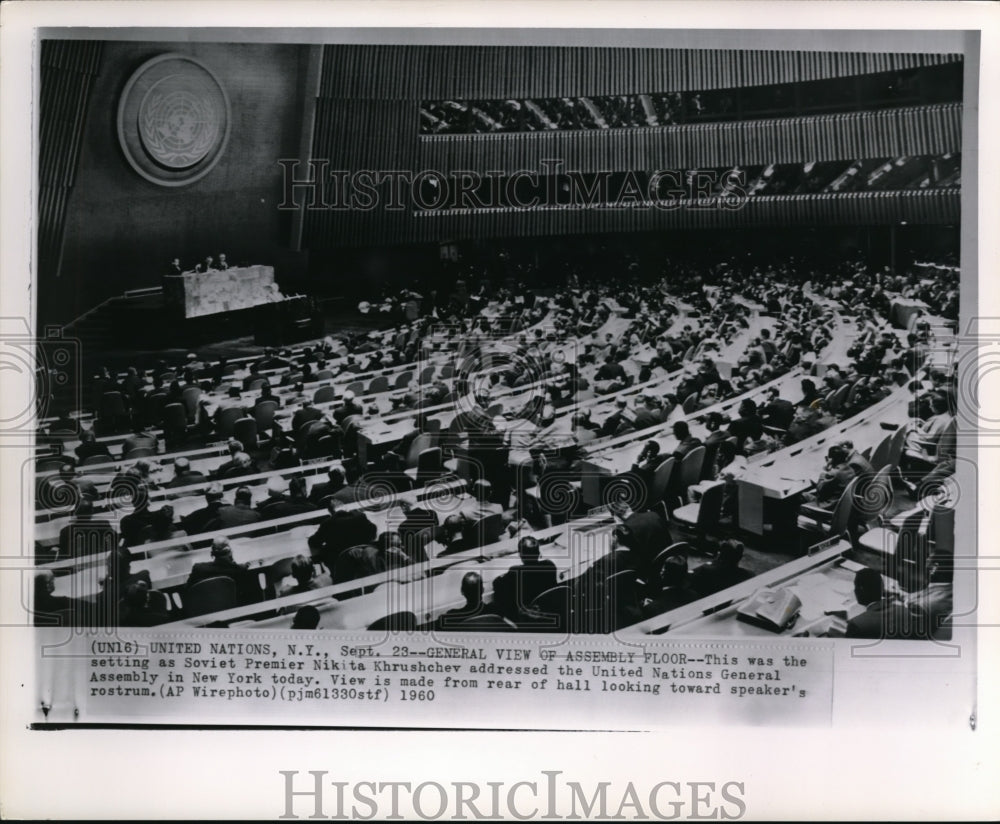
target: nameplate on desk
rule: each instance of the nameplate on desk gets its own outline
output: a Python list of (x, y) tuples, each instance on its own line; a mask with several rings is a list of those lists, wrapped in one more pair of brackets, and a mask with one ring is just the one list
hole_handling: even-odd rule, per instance
[(828, 549), (830, 549), (838, 545), (843, 540), (839, 535), (827, 539), (813, 545), (808, 548), (807, 554), (811, 556)]

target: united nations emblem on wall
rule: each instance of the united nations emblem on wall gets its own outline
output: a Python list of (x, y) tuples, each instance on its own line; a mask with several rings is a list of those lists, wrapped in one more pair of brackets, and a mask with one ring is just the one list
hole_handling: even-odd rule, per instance
[(119, 101), (117, 124), (119, 139), (126, 158), (135, 171), (150, 182), (166, 186), (180, 186), (194, 182), (209, 172), (223, 155), (228, 138), (231, 120), (229, 100), (218, 78), (197, 59), (177, 54), (165, 54), (147, 61), (129, 79)]

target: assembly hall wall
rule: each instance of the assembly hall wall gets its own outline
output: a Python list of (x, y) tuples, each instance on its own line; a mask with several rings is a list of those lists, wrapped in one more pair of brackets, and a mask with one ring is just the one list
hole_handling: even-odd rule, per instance
[[(129, 290), (158, 285), (170, 260), (176, 256), (188, 267), (208, 255), (224, 251), (231, 263), (252, 262), (295, 268), (299, 259), (288, 251), (290, 215), (277, 209), (281, 197), (282, 177), (278, 160), (299, 155), (307, 47), (281, 44), (151, 43), (106, 42), (91, 90), (82, 128), (75, 179), (67, 199), (60, 262), (47, 273), (51, 281), (41, 285), (39, 317), (47, 321), (67, 322), (103, 299)], [(119, 142), (116, 123), (119, 100), (130, 77), (145, 61), (167, 52), (191, 56), (215, 74), (229, 97), (231, 120), (228, 143), (218, 163), (202, 179), (171, 189), (145, 180), (130, 165)]]

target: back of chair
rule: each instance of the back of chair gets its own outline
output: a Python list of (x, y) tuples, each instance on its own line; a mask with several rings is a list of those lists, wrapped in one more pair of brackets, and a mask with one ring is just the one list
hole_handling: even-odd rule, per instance
[(375, 631), (391, 631), (395, 632), (410, 631), (414, 631), (417, 626), (417, 620), (416, 615), (412, 612), (406, 611), (402, 611), (387, 615), (375, 621), (367, 627), (368, 630)]
[(496, 542), (500, 537), (503, 531), (503, 517), (502, 513), (491, 513), (481, 518), (473, 525), (472, 530), (479, 543), (479, 546), (484, 547)]
[(413, 381), (415, 376), (415, 372), (404, 372), (397, 376), (395, 383), (395, 389), (403, 389), (408, 387)]
[(700, 480), (706, 450), (704, 446), (698, 446), (686, 454), (682, 459), (679, 471), (679, 485), (682, 490), (696, 483)]
[(421, 484), (440, 475), (443, 471), (443, 454), (440, 447), (431, 447), (420, 451), (417, 462), (417, 483)]
[(934, 454), (939, 457), (946, 455), (953, 456), (956, 454), (957, 442), (957, 420), (953, 417), (950, 422), (942, 429), (938, 439)]
[(314, 376), (317, 381), (325, 381), (332, 380), (333, 376), (332, 370), (327, 369), (317, 371)]
[(837, 414), (842, 407), (850, 390), (850, 385), (845, 383), (828, 395), (826, 402), (827, 407), (831, 414)]
[(419, 379), (419, 383), (422, 385), (429, 383), (433, 378), (435, 370), (435, 366), (431, 365), (426, 367), (420, 372)]
[(663, 460), (657, 467), (654, 473), (652, 484), (648, 497), (647, 504), (652, 505), (662, 500), (666, 494), (676, 461), (675, 457), (671, 456)]
[(232, 608), (237, 606), (236, 582), (232, 578), (225, 576), (219, 576), (200, 581), (189, 587), (183, 598), (185, 614), (189, 617), (194, 617)]
[(135, 447), (123, 455), (123, 459), (127, 460), (154, 456), (157, 454), (156, 449), (149, 447)]
[(424, 420), (424, 432), (431, 434), (441, 433), (442, 425), (440, 419), (434, 418), (429, 418)]
[(712, 479), (713, 474), (720, 441), (715, 440), (704, 445), (705, 452), (703, 458), (701, 475), (699, 480), (708, 480)]
[(196, 418), (198, 409), (198, 405), (202, 392), (200, 386), (186, 386), (182, 392), (182, 401), (189, 421), (194, 422)]
[(265, 431), (271, 427), (278, 405), (276, 401), (270, 400), (265, 400), (257, 403), (253, 409), (253, 415), (259, 432)]
[(244, 413), (242, 409), (233, 407), (221, 410), (218, 414), (216, 421), (216, 428), (219, 434), (227, 437), (232, 436), (236, 421), (243, 417)]
[(667, 559), (677, 556), (686, 558), (694, 550), (690, 543), (682, 541), (673, 543), (662, 550), (654, 557), (651, 565), (651, 569), (655, 575), (659, 576), (662, 568)]
[(828, 537), (834, 537), (843, 535), (847, 532), (851, 522), (851, 517), (854, 510), (854, 494), (859, 478), (854, 478), (849, 482), (832, 511), (830, 527)]
[(872, 466), (874, 470), (878, 471), (886, 467), (890, 466), (889, 461), (890, 451), (893, 438), (893, 434), (888, 434), (876, 445), (868, 461)]
[(165, 592), (157, 590), (152, 590), (148, 592), (148, 606), (150, 610), (155, 612), (166, 613), (170, 611), (170, 601)]
[(390, 388), (389, 379), (385, 376), (378, 376), (373, 378), (369, 386), (368, 391), (369, 394), (374, 394), (388, 391)]
[(928, 513), (921, 511), (906, 518), (899, 531), (891, 564), (890, 572), (904, 590), (910, 592), (923, 588), (926, 584), (927, 559), (930, 552), (930, 527), (931, 519)]
[(454, 374), (455, 370), (453, 364), (446, 364), (441, 367), (440, 374), (440, 379), (445, 380), (450, 379)]
[[(45, 456), (36, 459), (35, 468), (36, 472), (45, 472), (60, 469), (68, 460), (61, 456)], [(106, 462), (112, 459), (102, 456), (95, 456), (100, 458), (101, 462)]]
[(313, 398), (313, 403), (317, 404), (331, 402), (337, 398), (334, 386), (321, 386), (314, 391)]
[(563, 631), (568, 630), (571, 611), (571, 589), (569, 585), (563, 584), (551, 588), (537, 595), (529, 606), (529, 610), (535, 614), (535, 623), (551, 630), (548, 631)]
[(363, 395), (364, 391), (364, 386), (363, 382), (359, 381), (355, 381), (350, 384), (345, 388), (345, 392), (352, 392), (356, 396)]
[(718, 526), (721, 517), (725, 493), (725, 484), (719, 483), (706, 488), (702, 494), (699, 508), (696, 529), (701, 532), (708, 532)]
[(484, 613), (466, 619), (448, 628), (463, 631), (504, 631), (508, 632), (517, 631), (517, 625), (502, 616), (488, 613)]
[(867, 523), (879, 517), (889, 509), (893, 500), (893, 488), (890, 475), (893, 468), (887, 465), (879, 469), (874, 475), (864, 474), (858, 477), (854, 495), (858, 523)]
[(234, 424), (232, 436), (243, 444), (244, 450), (249, 453), (256, 449), (258, 441), (258, 430), (255, 418), (247, 416), (239, 418)]
[(888, 465), (894, 468), (899, 465), (905, 446), (907, 431), (906, 427), (900, 426), (891, 437), (888, 453), (886, 460)]
[(682, 409), (685, 414), (692, 414), (697, 410), (699, 398), (697, 393), (692, 393), (686, 397), (682, 404)]
[[(80, 462), (79, 466), (89, 466), (107, 463), (113, 460), (105, 455), (93, 455)], [(58, 468), (56, 465), (51, 468)], [(61, 464), (62, 459), (60, 459)]]
[(162, 410), (162, 424), (165, 434), (169, 435), (182, 434), (186, 429), (188, 421), (186, 410), (183, 404), (179, 403), (172, 403), (164, 406)]
[(126, 414), (124, 399), (121, 393), (117, 391), (106, 392), (102, 395), (98, 417), (103, 418), (112, 418), (121, 417)]
[(433, 446), (433, 437), (428, 433), (421, 433), (416, 436), (411, 443), (406, 456), (406, 467), (412, 468), (417, 466), (422, 453)]
[(603, 614), (607, 629), (616, 629), (640, 617), (639, 602), (639, 588), (636, 571), (629, 569), (624, 569), (612, 574), (605, 579), (603, 586)]

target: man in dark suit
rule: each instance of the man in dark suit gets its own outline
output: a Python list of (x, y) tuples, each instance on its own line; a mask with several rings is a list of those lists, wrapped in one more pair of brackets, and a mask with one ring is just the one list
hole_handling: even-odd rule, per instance
[(848, 463), (849, 451), (839, 444), (835, 444), (829, 448), (827, 454), (826, 467), (817, 480), (815, 490), (813, 494), (805, 496), (806, 500), (811, 500), (822, 509), (831, 509), (836, 505), (848, 485), (857, 475), (855, 467)]
[(334, 497), (328, 501), (329, 516), (320, 523), (315, 533), (309, 537), (308, 542), (314, 559), (322, 561), (328, 568), (332, 570), (339, 553), (351, 547), (368, 543), (374, 540), (377, 534), (377, 527), (361, 511), (339, 511), (339, 503)]
[(644, 396), (636, 406), (636, 410), (634, 414), (633, 425), (636, 430), (640, 430), (658, 425), (662, 422), (659, 406), (655, 397), (650, 397)]
[(227, 443), (227, 447), (230, 457), (227, 461), (223, 462), (212, 474), (217, 478), (227, 477), (229, 472), (235, 469), (237, 465), (235, 460), (235, 456), (243, 451), (243, 444), (239, 441), (231, 438)]
[(208, 531), (208, 525), (218, 519), (218, 513), (223, 504), (224, 495), (222, 486), (217, 483), (212, 483), (205, 492), (206, 506), (192, 512), (181, 520), (181, 527), (188, 535), (192, 535)]
[(158, 610), (150, 604), (150, 587), (146, 581), (137, 581), (127, 585), (120, 607), (118, 622), (120, 626), (129, 627), (153, 627), (170, 621), (170, 617), (164, 612)]
[(225, 529), (246, 524), (259, 522), (261, 518), (260, 514), (252, 508), (252, 493), (248, 487), (239, 487), (235, 492), (233, 505), (221, 505), (214, 521), (209, 524), (206, 531), (213, 531), (219, 529)]
[(437, 512), (432, 509), (411, 506), (405, 502), (403, 508), (406, 513), (406, 517), (399, 527), (398, 531), (403, 542), (404, 551), (415, 561), (427, 560), (426, 541), (422, 541), (420, 537), (422, 533), (429, 533), (431, 539), (440, 523)]
[(411, 564), (410, 558), (403, 551), (399, 535), (393, 532), (386, 532), (379, 536), (377, 545), (366, 544), (356, 545), (341, 552), (336, 560), (332, 575), (334, 584), (379, 574), (388, 570), (397, 569)]
[(194, 564), (187, 580), (188, 587), (200, 581), (215, 577), (222, 576), (231, 578), (238, 583), (246, 574), (250, 565), (246, 563), (237, 563), (234, 558), (232, 548), (227, 538), (216, 538), (213, 542), (211, 550), (211, 561)]
[(72, 464), (66, 463), (61, 466), (57, 475), (43, 479), (39, 485), (38, 506), (44, 508), (63, 506), (68, 502), (87, 498), (94, 501), (99, 497), (96, 485), (86, 477), (79, 475)]
[(141, 421), (137, 421), (132, 434), (124, 440), (122, 447), (122, 456), (127, 457), (130, 452), (136, 449), (145, 448), (151, 449), (154, 454), (157, 452), (158, 448), (159, 439), (154, 433), (147, 431), (145, 427)]
[(178, 457), (174, 463), (174, 468), (175, 474), (173, 479), (164, 486), (167, 488), (173, 488), (190, 486), (201, 483), (207, 480), (204, 474), (191, 468), (189, 459), (182, 457)]
[(619, 381), (623, 383), (627, 383), (627, 375), (621, 364), (615, 360), (613, 356), (608, 356), (603, 364), (597, 372), (595, 376), (595, 380), (600, 381)]
[(720, 542), (717, 558), (702, 565), (689, 574), (689, 584), (699, 597), (704, 597), (751, 578), (753, 574), (740, 566), (745, 546), (740, 542), (732, 539)]
[(902, 603), (890, 597), (885, 597), (882, 576), (876, 569), (864, 568), (856, 573), (854, 583), (854, 594), (859, 604), (865, 607), (865, 611), (847, 621), (846, 637), (872, 639), (904, 639), (914, 637), (922, 624), (918, 617)]
[(673, 424), (672, 429), (674, 436), (677, 440), (677, 444), (672, 454), (679, 461), (685, 457), (689, 452), (701, 445), (701, 440), (691, 435), (688, 424), (684, 421), (678, 421)]
[(687, 564), (687, 558), (683, 555), (671, 555), (663, 564), (659, 572), (659, 583), (661, 587), (660, 591), (656, 597), (643, 603), (643, 614), (647, 617), (658, 615), (689, 603), (695, 600), (699, 597), (696, 591), (690, 587), (688, 580), (689, 576)]
[(729, 434), (737, 438), (737, 445), (741, 452), (747, 439), (756, 440), (760, 438), (763, 432), (763, 426), (757, 411), (756, 402), (746, 398), (740, 405), (738, 411), (739, 417), (731, 422), (729, 429)]
[(284, 479), (279, 476), (275, 476), (269, 479), (267, 486), (267, 497), (257, 505), (256, 510), (264, 520), (277, 517), (281, 517), (277, 513), (281, 511), (281, 507), (289, 502), (289, 498), (286, 494), (286, 485)]
[(311, 401), (307, 400), (302, 403), (301, 408), (294, 413), (292, 419), (292, 432), (298, 434), (301, 426), (310, 421), (319, 420), (323, 417), (323, 413), (318, 409), (312, 405)]
[(309, 493), (309, 500), (318, 506), (324, 504), (323, 499), (340, 491), (346, 485), (346, 481), (343, 468), (336, 465), (330, 468), (328, 472), (328, 480), (314, 484)]
[(249, 454), (241, 451), (235, 454), (232, 461), (227, 465), (230, 467), (224, 470), (220, 469), (217, 473), (218, 478), (223, 479), (236, 478), (257, 473), (257, 468)]
[(484, 613), (485, 609), (483, 602), (483, 583), (481, 574), (473, 571), (465, 574), (462, 579), (460, 590), (465, 602), (463, 606), (454, 608), (439, 616), (436, 623), (436, 628), (442, 630), (453, 629), (459, 626), (468, 619)]
[(75, 450), (77, 460), (82, 463), (85, 460), (95, 456), (106, 457), (109, 462), (113, 460), (107, 445), (97, 442), (96, 436), (92, 430), (83, 430), (80, 435), (81, 443)]
[(800, 408), (807, 408), (822, 397), (816, 387), (814, 382), (810, 379), (803, 379), (801, 382), (801, 390), (804, 397), (795, 405)]
[(612, 436), (616, 434), (622, 426), (625, 421), (625, 411), (627, 407), (627, 402), (622, 398), (618, 398), (615, 402), (616, 409), (604, 422), (600, 428), (599, 432), (599, 436), (603, 438)]
[(448, 555), (476, 548), (477, 544), (476, 536), (472, 534), (472, 522), (462, 513), (454, 513), (446, 517), (436, 536), (436, 541), (445, 548), (436, 553), (440, 556)]
[(110, 522), (106, 520), (93, 518), (94, 504), (89, 498), (82, 498), (78, 503), (72, 521), (60, 530), (59, 543), (59, 558), (65, 559), (85, 554), (106, 553), (114, 549), (117, 544), (118, 536)]
[(518, 541), (518, 554), (522, 562), (494, 581), (494, 591), (493, 606), (499, 613), (515, 621), (531, 604), (538, 595), (557, 585), (557, 569), (552, 561), (541, 558), (539, 542), (534, 536), (525, 536)]
[(772, 387), (767, 394), (767, 400), (761, 410), (762, 423), (766, 426), (787, 430), (795, 414), (795, 406), (791, 402), (780, 397), (777, 388)]
[(297, 477), (290, 479), (286, 495), (283, 481), (279, 478), (272, 479), (268, 486), (269, 496), (257, 508), (263, 519), (276, 519), (312, 511), (318, 508), (309, 501), (306, 495), (306, 482), (304, 478)]
[(364, 415), (363, 407), (356, 401), (354, 392), (349, 390), (343, 393), (341, 405), (336, 408), (333, 413), (334, 420), (343, 427), (348, 418), (355, 415)]

